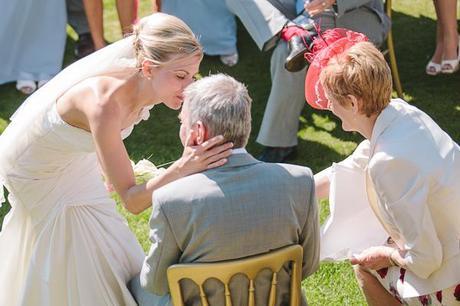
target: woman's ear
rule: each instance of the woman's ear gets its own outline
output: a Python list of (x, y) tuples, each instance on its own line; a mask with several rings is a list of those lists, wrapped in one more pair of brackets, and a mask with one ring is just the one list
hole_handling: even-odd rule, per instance
[(206, 141), (208, 139), (208, 135), (207, 128), (203, 123), (202, 121), (198, 121), (194, 124), (193, 124), (192, 128), (195, 132), (196, 136), (196, 144), (199, 145)]
[(141, 70), (142, 74), (145, 78), (150, 80), (152, 77), (155, 66), (153, 66), (152, 62), (151, 62), (148, 60), (143, 60), (142, 64), (141, 65)]
[(353, 95), (348, 95), (348, 96), (350, 103), (351, 108), (354, 114), (359, 114), (360, 112), (362, 100), (360, 99), (359, 99)]

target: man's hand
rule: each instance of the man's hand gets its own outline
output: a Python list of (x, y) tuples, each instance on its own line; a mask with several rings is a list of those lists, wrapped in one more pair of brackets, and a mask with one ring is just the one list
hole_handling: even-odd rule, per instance
[(336, 0), (314, 0), (304, 4), (306, 5), (304, 7), (309, 14), (309, 15), (314, 16), (322, 13), (326, 10), (332, 7), (333, 4), (335, 4)]
[(375, 270), (379, 270), (387, 267), (392, 266), (390, 258), (391, 255), (396, 249), (392, 247), (384, 246), (379, 246), (377, 247), (372, 247), (365, 250), (360, 254), (355, 256), (350, 259), (351, 264), (354, 265), (358, 264), (364, 268)]

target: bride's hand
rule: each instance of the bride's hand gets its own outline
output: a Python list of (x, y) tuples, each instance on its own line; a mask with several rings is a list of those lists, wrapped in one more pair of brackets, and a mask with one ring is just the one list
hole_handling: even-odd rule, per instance
[(181, 176), (185, 176), (223, 165), (227, 162), (227, 157), (231, 155), (232, 151), (233, 143), (221, 143), (225, 140), (223, 136), (216, 136), (206, 141), (199, 145), (193, 145), (192, 140), (192, 133), (187, 138), (184, 150), (181, 158), (177, 162)]

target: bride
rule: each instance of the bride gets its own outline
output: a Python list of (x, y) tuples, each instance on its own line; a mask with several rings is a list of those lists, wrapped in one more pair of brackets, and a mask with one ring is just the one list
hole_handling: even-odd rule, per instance
[(9, 192), (10, 213), (5, 217), (0, 237), (0, 305), (136, 305), (125, 284), (141, 269), (144, 253), (123, 219), (118, 214), (104, 184), (104, 179), (110, 183), (121, 197), (125, 207), (132, 213), (139, 213), (150, 206), (152, 192), (163, 185), (186, 175), (223, 164), (230, 153), (231, 144), (220, 144), (222, 137), (218, 136), (201, 146), (187, 145), (182, 156), (162, 174), (141, 185), (136, 185), (133, 172), (123, 139), (129, 135), (134, 125), (147, 117), (153, 105), (163, 103), (174, 110), (181, 107), (183, 89), (192, 82), (202, 58), (202, 48), (189, 28), (180, 19), (164, 14), (158, 13), (142, 19), (132, 35), (97, 52), (71, 65), (28, 99), (24, 103), (11, 118), (11, 123), (0, 137), (0, 199), (4, 185)]

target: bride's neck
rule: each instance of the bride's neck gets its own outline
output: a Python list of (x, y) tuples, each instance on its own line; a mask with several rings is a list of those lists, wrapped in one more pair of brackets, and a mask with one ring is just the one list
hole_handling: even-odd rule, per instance
[(155, 103), (156, 99), (157, 98), (150, 94), (151, 90), (146, 90), (147, 83), (142, 78), (139, 73), (135, 73), (127, 78), (123, 83), (118, 89), (119, 91), (120, 101), (123, 101), (123, 104), (133, 110), (136, 110), (151, 104)]

